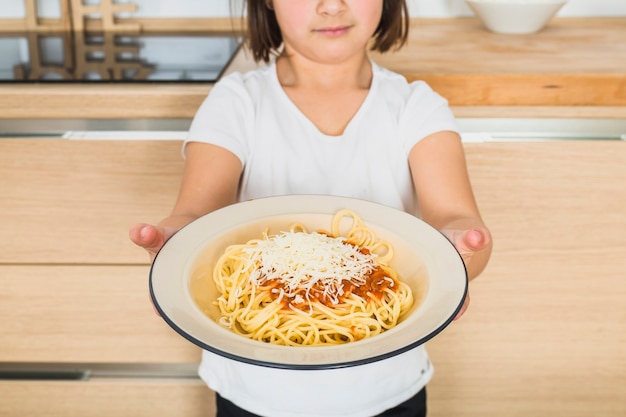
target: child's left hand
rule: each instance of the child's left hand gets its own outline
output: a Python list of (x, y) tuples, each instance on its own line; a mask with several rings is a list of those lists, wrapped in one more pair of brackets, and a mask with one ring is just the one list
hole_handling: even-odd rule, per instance
[(441, 230), (442, 232), (453, 244), (462, 257), (464, 261), (467, 265), (474, 254), (484, 248), (488, 246), (490, 240), (489, 233), (485, 228), (476, 228), (468, 230), (448, 229)]
[[(487, 247), (490, 243), (490, 235), (486, 228), (475, 228), (468, 230), (460, 230), (452, 229), (442, 230), (442, 232), (453, 244), (461, 256), (466, 266), (470, 263), (472, 257), (479, 251)], [(463, 305), (454, 320), (459, 319), (465, 312), (469, 305), (470, 299), (469, 292), (468, 292), (464, 301)]]

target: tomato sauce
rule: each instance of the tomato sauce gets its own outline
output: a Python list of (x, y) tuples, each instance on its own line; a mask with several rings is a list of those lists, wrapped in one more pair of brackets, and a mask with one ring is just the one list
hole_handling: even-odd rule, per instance
[[(352, 282), (345, 282), (342, 287), (343, 293), (338, 299), (339, 303), (343, 303), (350, 294), (356, 295), (366, 300), (381, 300), (384, 294), (385, 290), (390, 289), (396, 292), (397, 284), (396, 280), (389, 276), (380, 266), (376, 266), (374, 270), (366, 277), (365, 283), (361, 284), (357, 284)], [(267, 283), (270, 287), (270, 293), (273, 300), (283, 297), (282, 302), (284, 309), (297, 308), (304, 311), (308, 311), (310, 306), (309, 302), (319, 302), (324, 305), (331, 308), (336, 306), (335, 300), (325, 294), (325, 288), (323, 284), (319, 283), (313, 286), (308, 293), (308, 299), (304, 289), (296, 295), (289, 296), (282, 290), (286, 286), (277, 280), (271, 280)], [(367, 256), (371, 253), (367, 248), (361, 247), (354, 243), (346, 241), (346, 244), (354, 246), (361, 252)], [(326, 234), (330, 237), (335, 237), (331, 234), (323, 231), (318, 231), (318, 233)]]
[[(381, 300), (386, 289), (390, 289), (394, 291), (397, 287), (396, 280), (388, 276), (381, 267), (377, 267), (366, 279), (365, 283), (360, 285), (350, 282), (344, 283), (343, 288), (343, 293), (338, 299), (339, 303), (343, 303), (350, 294), (356, 295), (366, 300)], [(285, 285), (276, 280), (268, 281), (269, 286), (264, 288), (270, 290), (271, 298), (275, 300), (282, 296), (282, 303), (284, 308), (297, 308), (304, 311), (309, 309), (309, 302), (319, 302), (325, 306), (332, 307), (336, 306), (332, 299), (325, 294), (325, 288), (321, 284), (313, 286), (309, 292), (309, 297), (308, 301), (304, 290), (293, 296), (288, 296), (282, 290)]]

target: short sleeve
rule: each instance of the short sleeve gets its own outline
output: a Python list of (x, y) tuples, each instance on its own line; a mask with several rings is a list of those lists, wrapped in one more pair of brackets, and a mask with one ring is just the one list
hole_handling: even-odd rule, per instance
[(244, 165), (247, 158), (249, 146), (247, 141), (250, 136), (248, 131), (251, 125), (253, 116), (253, 107), (248, 93), (245, 87), (242, 75), (238, 73), (234, 73), (216, 83), (195, 114), (183, 146), (183, 153), (188, 142), (199, 142), (213, 144), (225, 148), (237, 156)]
[(432, 134), (443, 131), (453, 131), (458, 132), (458, 127), (454, 116), (448, 105), (448, 101), (435, 92), (424, 81), (416, 81), (410, 84), (411, 92), (406, 102), (399, 119), (400, 129), (400, 133), (403, 138), (405, 146), (405, 150), (408, 154), (413, 146), (422, 139)]

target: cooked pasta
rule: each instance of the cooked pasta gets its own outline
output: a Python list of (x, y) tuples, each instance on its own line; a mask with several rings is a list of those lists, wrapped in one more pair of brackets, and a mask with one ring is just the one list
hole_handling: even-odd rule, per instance
[[(215, 302), (221, 313), (220, 324), (247, 338), (273, 344), (293, 346), (312, 346), (341, 344), (371, 337), (395, 326), (401, 317), (413, 305), (413, 296), (410, 287), (399, 280), (397, 274), (389, 265), (394, 253), (391, 244), (378, 238), (356, 213), (343, 209), (333, 217), (330, 231), (308, 231), (304, 225), (294, 223), (289, 230), (271, 236), (266, 233), (261, 238), (228, 247), (215, 265), (213, 278), (221, 296)], [(352, 223), (345, 235), (340, 235), (340, 226), (347, 217)]]

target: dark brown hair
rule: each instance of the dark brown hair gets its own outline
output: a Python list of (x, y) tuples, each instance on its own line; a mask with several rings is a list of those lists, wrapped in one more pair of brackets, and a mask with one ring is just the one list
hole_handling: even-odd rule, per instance
[[(246, 0), (247, 26), (246, 41), (255, 61), (261, 61), (268, 62), (273, 54), (277, 53), (283, 42), (282, 35), (274, 13), (268, 5), (266, 0)], [(407, 41), (410, 22), (406, 0), (383, 0), (383, 7), (382, 16), (378, 26), (373, 35), (373, 41), (371, 45), (371, 50), (383, 53), (392, 49), (400, 49)]]

